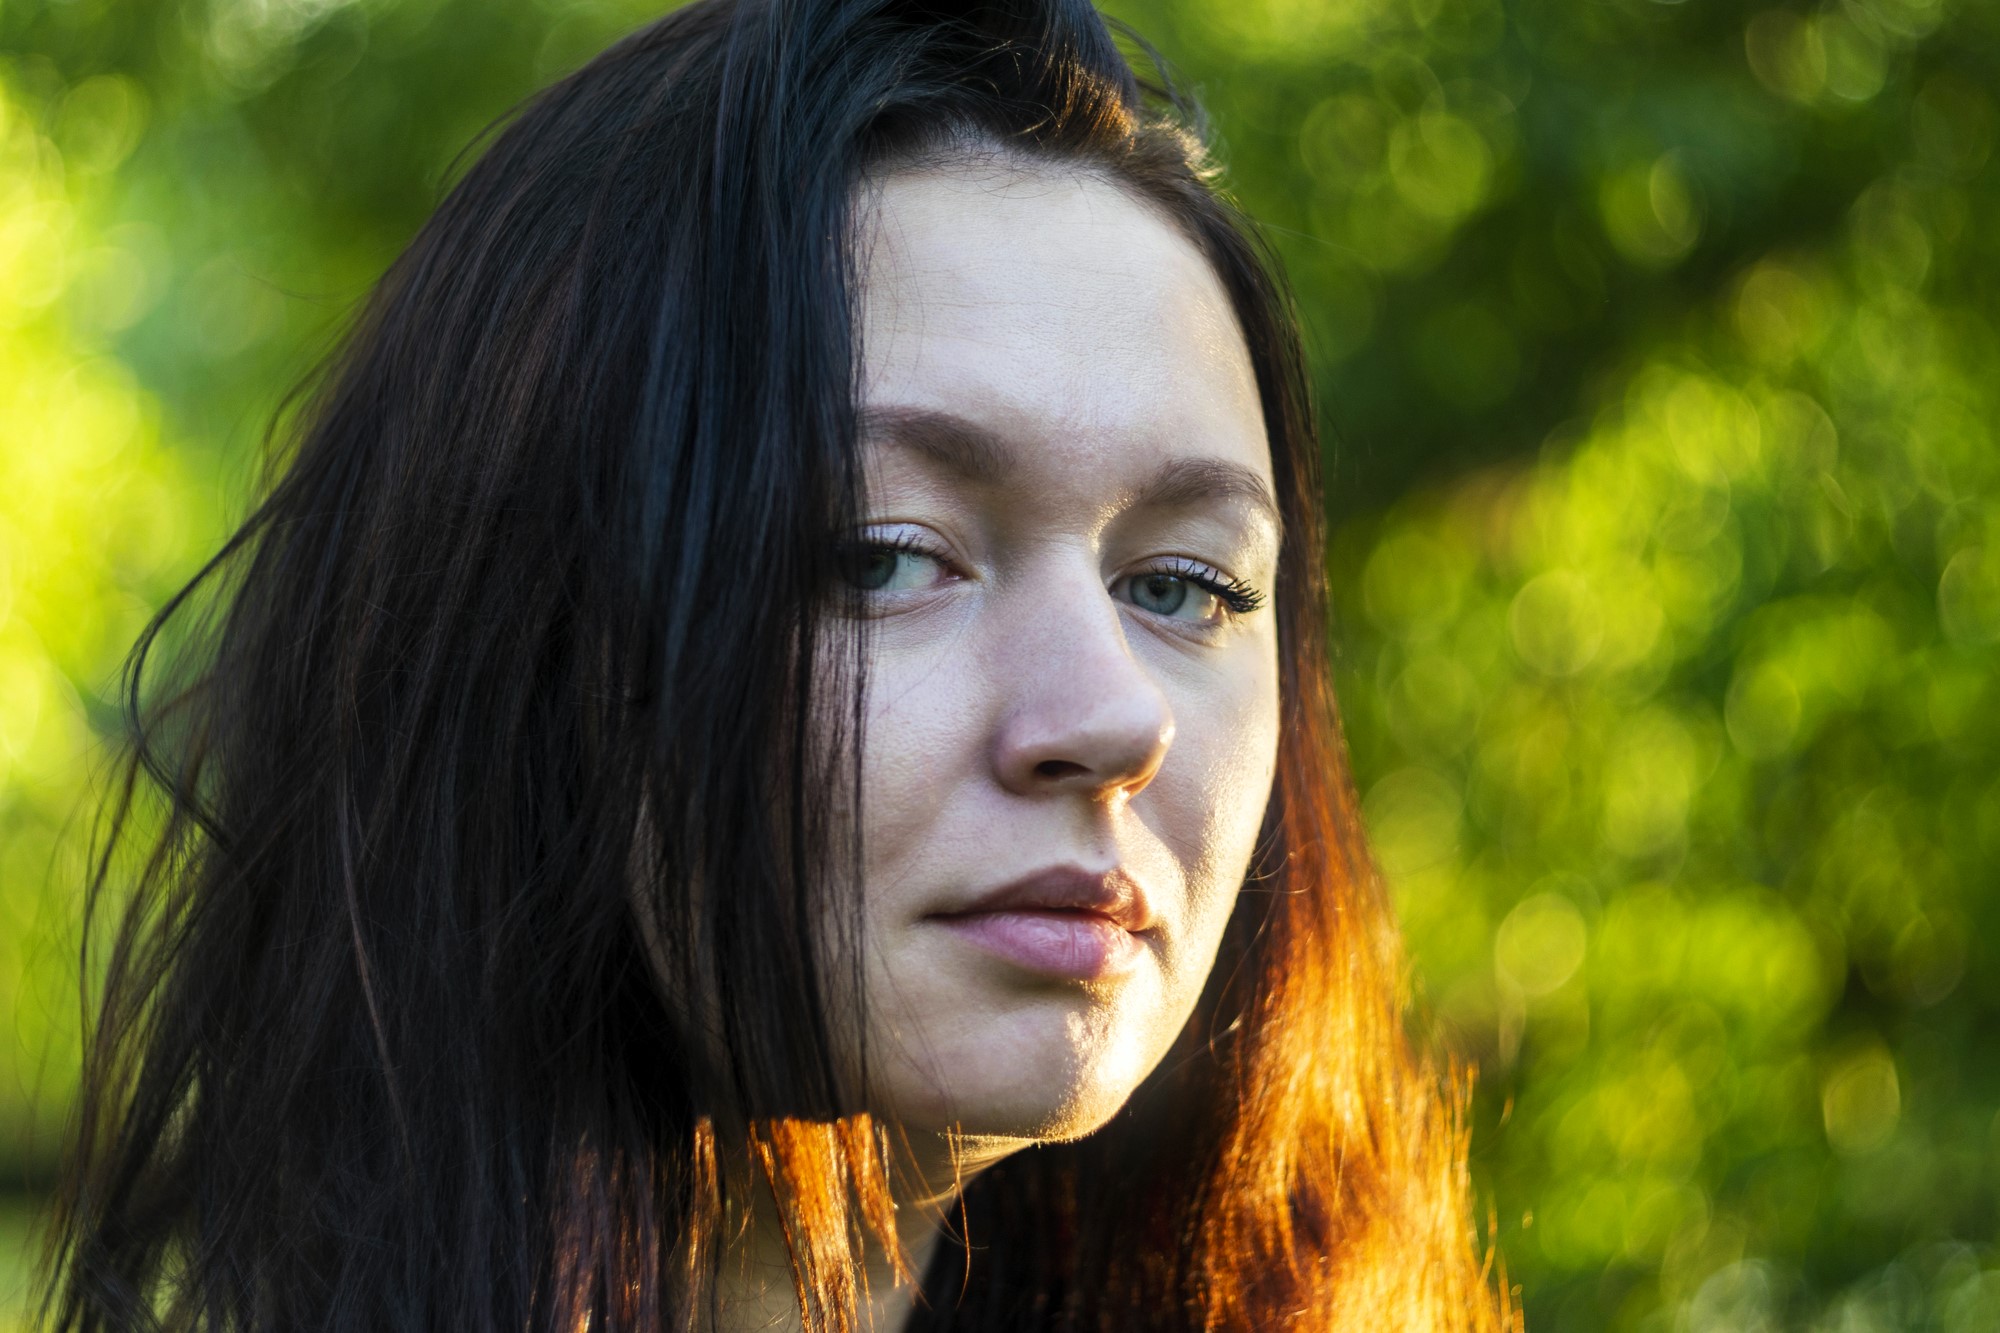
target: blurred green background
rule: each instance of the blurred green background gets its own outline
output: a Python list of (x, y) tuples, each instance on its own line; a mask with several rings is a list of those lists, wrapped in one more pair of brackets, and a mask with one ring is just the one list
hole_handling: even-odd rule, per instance
[[(1474, 1174), (1533, 1330), (2000, 1330), (2000, 762), (2000, 5), (1991, 0), (1877, 0), (1731, 5), (1699, 0), (1130, 0), (1118, 5), (1208, 99), (1239, 198), (1269, 225), (1300, 290), (1331, 439), (1340, 682), (1368, 820), (1395, 886), (1428, 1005), (1481, 1069)], [(511, 103), (658, 11), (626, 0), (0, 0), (0, 1331), (17, 1321), (31, 1215), (48, 1183), (76, 1063), (79, 806), (101, 766), (119, 660), (144, 621), (240, 516), (261, 429), (276, 403), (438, 198), (457, 149)]]

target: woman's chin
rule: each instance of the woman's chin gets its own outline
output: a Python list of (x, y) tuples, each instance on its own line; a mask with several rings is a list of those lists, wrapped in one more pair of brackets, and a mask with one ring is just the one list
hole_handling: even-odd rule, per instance
[(1043, 1142), (1080, 1138), (1100, 1128), (1118, 1112), (1155, 1062), (1152, 1044), (1136, 1037), (1078, 1044), (1073, 1033), (1056, 1033), (1039, 1042), (1025, 1041), (1015, 1032), (1011, 1041), (996, 1040), (983, 1049), (942, 1051), (923, 1065), (907, 1059), (895, 1059), (878, 1075), (876, 1105), (908, 1130)]
[(1104, 1126), (1116, 1113), (1129, 1094), (1095, 1089), (1077, 1089), (1070, 1095), (1037, 1096), (1032, 1090), (1014, 1089), (1003, 1099), (962, 1094), (951, 1101), (966, 1108), (965, 1114), (952, 1115), (943, 1100), (927, 1095), (913, 1111), (905, 1111), (893, 1102), (883, 1108), (906, 1132), (1022, 1145), (1077, 1140)]

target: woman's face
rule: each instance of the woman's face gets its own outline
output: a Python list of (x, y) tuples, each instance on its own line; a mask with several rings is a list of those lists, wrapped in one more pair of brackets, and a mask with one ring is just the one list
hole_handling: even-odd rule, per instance
[(1103, 1125), (1166, 1053), (1201, 992), (1256, 842), (1274, 771), (1279, 713), (1274, 581), (1279, 535), (1265, 429), (1248, 352), (1217, 276), (1184, 235), (1121, 189), (1094, 175), (1000, 160), (892, 174), (863, 193), (860, 212), (865, 519), (846, 571), (863, 592), (870, 646), (863, 784), (868, 1055), (874, 1108), (907, 1126), (1004, 1140), (1074, 1138)]

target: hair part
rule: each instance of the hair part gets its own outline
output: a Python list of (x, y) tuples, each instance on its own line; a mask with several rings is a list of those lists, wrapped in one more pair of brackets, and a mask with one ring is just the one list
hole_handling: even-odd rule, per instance
[[(899, 1255), (890, 1208), (894, 1139), (830, 1055), (842, 937), (820, 928), (829, 894), (858, 908), (861, 642), (821, 655), (834, 603), (826, 553), (857, 517), (854, 192), (864, 173), (982, 146), (1101, 173), (1164, 212), (1216, 268), (1251, 351), (1285, 515), (1278, 588), (1284, 730), (1260, 851), (1194, 1016), (1164, 1063), (1098, 1134), (1015, 1154), (967, 1186), (959, 1234), (926, 1274), (921, 1329), (1230, 1329), (1514, 1326), (1468, 1229), (1463, 1071), (1440, 1072), (1405, 1039), (1398, 939), (1360, 828), (1327, 676), (1319, 454), (1297, 329), (1275, 262), (1217, 191), (1195, 108), (1159, 74), (1142, 83), (1086, 0), (699, 0), (631, 36), (524, 104), (390, 268), (273, 450), (259, 501), (234, 535), (150, 621), (127, 663), (122, 780), (92, 859), (88, 912), (112, 925), (43, 1316), (54, 1330), (690, 1329), (713, 1325), (731, 1199), (773, 1191), (807, 1328), (848, 1331), (862, 1323), (869, 1236)], [(134, 837), (147, 854), (128, 884), (113, 868)], [(170, 625), (186, 647), (148, 672)]]

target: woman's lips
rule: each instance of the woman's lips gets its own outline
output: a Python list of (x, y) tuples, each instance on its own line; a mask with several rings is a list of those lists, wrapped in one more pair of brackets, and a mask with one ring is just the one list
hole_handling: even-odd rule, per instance
[(972, 946), (1021, 969), (1046, 976), (1081, 981), (1110, 979), (1135, 969), (1147, 948), (1138, 935), (1097, 912), (1026, 907), (929, 917)]

